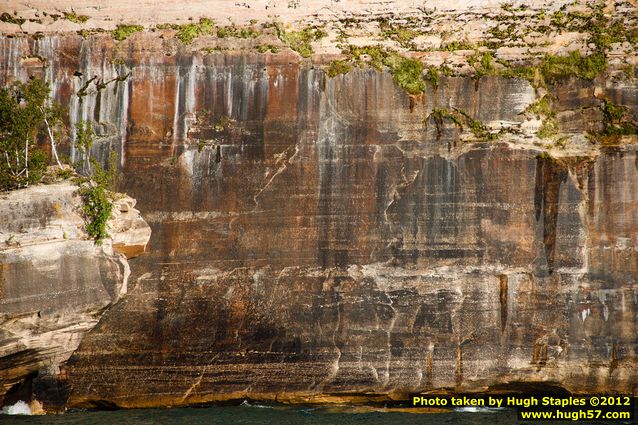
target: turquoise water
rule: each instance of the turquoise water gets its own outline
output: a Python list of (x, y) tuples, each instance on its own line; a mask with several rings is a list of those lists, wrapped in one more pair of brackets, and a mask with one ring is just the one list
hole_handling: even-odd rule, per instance
[[(437, 414), (419, 414), (379, 411), (360, 412), (351, 408), (299, 407), (248, 405), (239, 406), (197, 408), (151, 409), (108, 411), (78, 411), (52, 416), (36, 416), (0, 415), (0, 424), (93, 424), (98, 425), (107, 424), (138, 425), (181, 424), (197, 425), (202, 424), (220, 424), (224, 425), (239, 424), (253, 425), (262, 424), (333, 424), (337, 425), (362, 424), (370, 425), (383, 424), (396, 425), (427, 424), (435, 425), (450, 424), (466, 424), (470, 425), (481, 424), (520, 424), (514, 410), (496, 410), (473, 412), (459, 411)], [(592, 424), (604, 422), (593, 422), (579, 421), (578, 424)], [(566, 422), (550, 422), (554, 424), (570, 423)], [(539, 425), (546, 422), (532, 422)]]

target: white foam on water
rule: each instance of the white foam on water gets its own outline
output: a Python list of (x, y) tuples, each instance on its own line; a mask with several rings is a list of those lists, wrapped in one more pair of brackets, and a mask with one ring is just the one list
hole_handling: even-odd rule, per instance
[(504, 409), (502, 408), (482, 407), (468, 406), (464, 406), (466, 407), (455, 408), (454, 410), (455, 412), (470, 413), (494, 413)]
[(252, 404), (250, 403), (246, 400), (244, 400), (241, 404), (241, 406), (249, 407), (258, 408), (272, 409), (272, 406), (263, 405), (257, 404)]
[(32, 411), (27, 403), (23, 401), (19, 401), (12, 405), (3, 407), (0, 413), (10, 415), (32, 415)]

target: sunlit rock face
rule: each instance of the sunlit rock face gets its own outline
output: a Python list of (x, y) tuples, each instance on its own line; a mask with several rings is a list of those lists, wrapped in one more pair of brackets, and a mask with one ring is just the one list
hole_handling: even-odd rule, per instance
[[(105, 239), (99, 247), (86, 235), (77, 186), (70, 182), (36, 186), (0, 195), (0, 361), (0, 394), (3, 406), (34, 396), (44, 402), (47, 409), (56, 411), (69, 392), (64, 363), (78, 346), (84, 336), (95, 326), (105, 309), (125, 293), (130, 270), (125, 256), (114, 251), (112, 238)], [(142, 251), (150, 236), (150, 229), (134, 210), (121, 211), (121, 203), (131, 198), (122, 198), (116, 206), (116, 217), (110, 222), (113, 235), (121, 240), (122, 251), (139, 252), (140, 243)], [(137, 233), (135, 238), (125, 238), (132, 232)]]
[[(363, 68), (328, 79), (318, 63), (302, 62), (293, 54), (163, 52), (161, 39), (140, 36), (117, 47), (126, 53), (126, 65), (111, 65), (114, 48), (110, 38), (47, 37), (32, 44), (16, 39), (4, 40), (3, 55), (30, 48), (53, 60), (46, 72), (56, 76), (54, 90), (57, 99), (70, 105), (70, 122), (97, 116), (104, 125), (103, 154), (110, 145), (117, 150), (123, 173), (120, 189), (138, 200), (136, 207), (153, 230), (147, 252), (133, 262), (128, 294), (105, 313), (97, 327), (86, 337), (67, 365), (67, 378), (73, 389), (68, 402), (71, 406), (165, 406), (244, 398), (290, 401), (375, 400), (423, 390), (487, 391), (501, 388), (518, 389), (540, 382), (578, 392), (636, 392), (636, 280), (638, 273), (638, 161), (636, 145), (594, 150), (588, 143), (549, 158), (540, 154), (523, 112), (537, 97), (526, 80), (450, 77), (413, 99), (397, 87), (388, 73)], [(601, 119), (600, 111), (581, 107), (593, 102), (596, 90), (636, 111), (635, 81), (598, 80), (585, 82), (569, 79), (556, 88), (561, 129), (571, 134), (585, 133)], [(522, 130), (491, 142), (467, 143), (451, 122), (439, 128), (426, 118), (433, 107), (458, 108), (484, 123), (503, 123)], [(97, 71), (107, 80), (130, 72), (129, 78), (79, 99), (73, 94)], [(27, 69), (17, 65), (5, 72), (26, 75)]]

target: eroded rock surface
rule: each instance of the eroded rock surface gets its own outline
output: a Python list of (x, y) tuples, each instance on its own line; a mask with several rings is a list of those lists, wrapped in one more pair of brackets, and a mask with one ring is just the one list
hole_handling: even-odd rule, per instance
[[(637, 381), (638, 161), (635, 137), (607, 147), (590, 135), (602, 129), (604, 100), (625, 106), (631, 115), (638, 112), (635, 70), (620, 67), (637, 63), (633, 45), (617, 42), (609, 50), (609, 70), (591, 79), (564, 78), (538, 88), (525, 79), (465, 74), (471, 50), (411, 52), (425, 62), (459, 64), (461, 72), (426, 84), (424, 94), (412, 97), (398, 87), (390, 73), (363, 66), (329, 79), (324, 69), (331, 57), (302, 58), (288, 49), (278, 54), (258, 53), (252, 40), (203, 38), (190, 45), (180, 44), (169, 30), (139, 33), (119, 43), (105, 34), (2, 38), (0, 53), (4, 82), (34, 74), (50, 78), (56, 99), (68, 105), (71, 124), (91, 116), (99, 125), (101, 142), (94, 147), (95, 155), (114, 147), (123, 170), (121, 189), (132, 195), (153, 231), (147, 254), (136, 261), (127, 296), (107, 311), (98, 325), (84, 340), (67, 365), (71, 406), (168, 406), (247, 398), (287, 401), (370, 401), (417, 391), (486, 391), (556, 385), (575, 392), (620, 392), (638, 394)], [(581, 46), (586, 37), (569, 31), (555, 38), (534, 48), (503, 46), (494, 58), (520, 61)], [(435, 108), (460, 109), (499, 137), (478, 141), (467, 127), (429, 119)], [(541, 140), (537, 134), (544, 121), (527, 108), (550, 92), (559, 136)], [(474, 29), (487, 19), (482, 14), (458, 9), (456, 25)], [(95, 74), (104, 82), (128, 74), (125, 80), (76, 95)], [(360, 34), (360, 44), (376, 44), (366, 25), (343, 18)], [(514, 13), (540, 15), (540, 10), (511, 12), (496, 6), (492, 18), (519, 19)], [(608, 2), (617, 13), (637, 18), (629, 3)], [(26, 58), (44, 57), (46, 68)], [(489, 32), (483, 24), (472, 42)], [(560, 6), (556, 1), (544, 20)]]
[(65, 399), (68, 391), (64, 364), (86, 335), (97, 323), (105, 309), (120, 298), (125, 291), (130, 270), (125, 256), (114, 251), (114, 240), (120, 245), (123, 252), (140, 253), (150, 236), (150, 229), (135, 210), (122, 206), (134, 204), (131, 198), (125, 197), (118, 201), (114, 218), (110, 222), (113, 236), (98, 246), (85, 233), (78, 187), (68, 181), (0, 194), (0, 396), (7, 405), (18, 399), (29, 399), (32, 392), (45, 403), (45, 407), (52, 410), (59, 408), (54, 402)]

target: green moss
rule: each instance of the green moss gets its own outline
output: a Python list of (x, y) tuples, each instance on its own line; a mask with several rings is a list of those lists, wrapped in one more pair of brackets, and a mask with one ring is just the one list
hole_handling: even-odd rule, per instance
[(528, 6), (524, 4), (517, 8), (514, 8), (513, 4), (509, 3), (505, 3), (501, 5), (502, 10), (513, 14), (517, 12), (522, 12), (528, 10)]
[(178, 30), (180, 27), (180, 25), (178, 24), (162, 23), (163, 24), (158, 24), (153, 28), (156, 30), (170, 30), (168, 29)]
[(438, 69), (440, 73), (441, 74), (447, 77), (453, 76), (454, 75), (454, 71), (445, 63), (441, 64)]
[(257, 38), (260, 34), (258, 31), (252, 28), (239, 28), (234, 25), (229, 25), (231, 26), (218, 27), (216, 34), (218, 38), (241, 38), (245, 39), (250, 38)]
[(424, 121), (426, 126), (430, 120), (434, 121), (437, 129), (437, 133), (440, 135), (443, 124), (445, 120), (449, 120), (457, 127), (461, 130), (463, 129), (463, 124), (461, 120), (462, 115), (455, 111), (451, 111), (447, 109), (443, 108), (433, 108), (432, 112), (428, 116)]
[(475, 70), (473, 77), (476, 81), (477, 80), (484, 76), (491, 75), (496, 75), (496, 69), (494, 65), (494, 59), (490, 52), (486, 52), (482, 53), (477, 52), (474, 56), (468, 58), (468, 62)]
[(68, 168), (57, 169), (56, 173), (56, 177), (65, 180), (70, 178), (75, 175), (75, 170), (70, 167), (66, 167)]
[(542, 85), (540, 73), (537, 67), (533, 66), (506, 66), (498, 72), (498, 75), (507, 78), (518, 78), (527, 80), (535, 87)]
[(606, 71), (607, 67), (607, 60), (605, 54), (600, 52), (593, 53), (587, 56), (582, 56), (579, 51), (572, 51), (567, 56), (545, 55), (537, 65), (517, 66), (508, 65), (505, 61), (497, 61), (504, 67), (501, 71), (493, 68), (485, 53), (479, 65), (476, 56), (469, 60), (470, 64), (478, 69), (476, 75), (480, 76), (490, 74), (497, 75), (508, 78), (521, 78), (526, 79), (531, 82), (534, 87), (544, 86), (548, 83), (554, 83), (567, 78), (574, 77), (591, 80), (595, 78)]
[(516, 23), (510, 23), (503, 28), (501, 24), (497, 25), (489, 30), (489, 34), (493, 35), (491, 36), (500, 40), (514, 40), (518, 38), (516, 30), (518, 26)]
[(538, 138), (545, 139), (552, 138), (558, 134), (558, 125), (556, 119), (552, 117), (548, 117), (550, 118), (545, 119), (536, 134)]
[(638, 135), (638, 124), (633, 120), (625, 106), (614, 104), (611, 100), (604, 99), (600, 107), (603, 115), (603, 130), (597, 135), (602, 136), (621, 136)]
[(594, 53), (588, 56), (582, 56), (579, 51), (572, 51), (566, 56), (546, 55), (541, 62), (538, 67), (545, 81), (549, 82), (553, 82), (573, 76), (584, 79), (591, 80), (607, 70), (607, 61), (604, 53)]
[(225, 130), (230, 124), (230, 120), (226, 117), (224, 116), (220, 116), (220, 117), (213, 125), (213, 129), (217, 132), (221, 132)]
[(465, 112), (456, 108), (450, 110), (442, 108), (434, 108), (432, 111), (424, 121), (426, 126), (431, 119), (435, 123), (437, 131), (437, 137), (440, 137), (443, 125), (445, 120), (449, 120), (458, 128), (462, 131), (465, 125), (469, 129), (476, 139), (478, 141), (486, 142), (496, 140), (500, 133), (492, 133), (486, 125), (480, 121), (472, 118)]
[(192, 41), (200, 35), (200, 31), (198, 25), (193, 23), (185, 24), (180, 26), (177, 31), (175, 37), (179, 39), (182, 43), (187, 45), (192, 43)]
[(144, 27), (140, 25), (134, 25), (118, 24), (116, 29), (112, 31), (112, 36), (118, 41), (122, 41), (129, 37), (134, 33), (143, 31)]
[(470, 119), (469, 123), (469, 127), (474, 136), (480, 141), (492, 141), (498, 138), (498, 134), (490, 132), (489, 128), (485, 124), (478, 120)]
[(65, 12), (64, 14), (64, 18), (69, 21), (74, 23), (81, 24), (86, 22), (90, 19), (89, 16), (85, 15), (80, 15), (76, 14), (73, 10), (70, 12)]
[(433, 67), (429, 67), (431, 68), (428, 68), (425, 75), (425, 79), (431, 83), (434, 88), (438, 88), (440, 81), (440, 77), (441, 73), (438, 68)]
[(390, 23), (386, 21), (380, 21), (380, 27), (381, 33), (383, 37), (396, 41), (402, 48), (413, 50), (417, 48), (413, 41), (419, 34), (418, 32), (403, 25), (398, 25)]
[(342, 74), (346, 74), (352, 70), (352, 65), (344, 60), (333, 60), (328, 66), (325, 71), (328, 77), (332, 78), (338, 75)]
[(0, 15), (0, 21), (7, 23), (19, 25), (22, 25), (26, 20), (12, 15), (6, 12)]
[(466, 41), (451, 41), (453, 42), (446, 43), (441, 46), (441, 50), (445, 51), (468, 50), (473, 50), (477, 47), (473, 44)]
[(260, 53), (265, 53), (269, 51), (275, 54), (279, 52), (279, 47), (269, 44), (262, 44), (255, 47), (255, 49)]
[(542, 124), (536, 134), (538, 138), (545, 139), (552, 138), (558, 134), (559, 132), (558, 124), (556, 120), (556, 114), (552, 105), (552, 100), (549, 95), (545, 95), (527, 107), (525, 111), (526, 112), (534, 114), (539, 118), (543, 120)]
[(199, 50), (207, 54), (211, 54), (217, 52), (228, 51), (231, 49), (227, 47), (213, 46), (215, 47), (206, 47)]
[(83, 37), (83, 38), (87, 38), (92, 35), (99, 33), (103, 33), (107, 31), (101, 28), (95, 28), (93, 29), (84, 29), (77, 31), (77, 34)]
[(612, 18), (606, 15), (604, 9), (606, 4), (601, 1), (588, 3), (589, 12), (572, 11), (568, 12), (563, 8), (552, 14), (550, 21), (550, 26), (560, 32), (578, 32), (588, 34), (588, 38), (587, 43), (594, 48), (595, 53), (605, 54), (605, 53), (613, 43), (617, 43), (625, 41), (632, 43), (632, 40), (638, 40), (638, 27), (631, 27), (630, 24), (623, 19)]
[(568, 141), (569, 141), (569, 137), (564, 136), (559, 138), (558, 138), (554, 141), (554, 145), (559, 148), (561, 149), (565, 149), (566, 146)]
[(551, 100), (549, 96), (545, 95), (543, 97), (531, 104), (526, 108), (526, 112), (530, 112), (540, 117), (554, 117), (555, 113), (553, 109), (551, 104)]
[(384, 62), (389, 69), (397, 85), (410, 94), (415, 95), (423, 93), (425, 90), (425, 82), (423, 78), (423, 65), (419, 60), (405, 57), (395, 54), (390, 54)]
[(636, 71), (635, 66), (634, 66), (630, 64), (624, 64), (621, 69), (626, 79), (631, 79), (635, 77)]
[(625, 116), (627, 112), (627, 108), (621, 105), (617, 105), (610, 101), (605, 98), (601, 107), (605, 120), (610, 123), (620, 123)]
[(415, 95), (422, 94), (425, 90), (425, 81), (423, 77), (423, 65), (419, 60), (405, 57), (393, 51), (387, 50), (379, 46), (367, 46), (363, 47), (353, 46), (348, 46), (341, 51), (347, 55), (350, 60), (360, 66), (366, 64), (378, 70), (388, 69), (397, 85), (410, 94)]
[(309, 27), (298, 31), (285, 31), (282, 25), (278, 23), (274, 24), (278, 38), (290, 48), (298, 53), (303, 57), (310, 57), (314, 52), (311, 43), (328, 35), (322, 28)]
[(212, 35), (214, 31), (214, 21), (208, 18), (201, 18), (198, 23), (191, 23), (180, 25), (172, 26), (172, 28), (177, 30), (175, 36), (178, 39), (184, 44), (187, 45), (191, 44), (194, 39), (200, 36), (208, 35)]
[(362, 47), (349, 45), (344, 49), (342, 49), (342, 53), (346, 54), (352, 60), (360, 66), (364, 64), (364, 56), (367, 56), (367, 60), (365, 63), (377, 70), (381, 71), (385, 67), (384, 63), (389, 54), (385, 49), (379, 46), (366, 46)]

